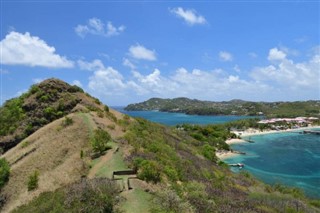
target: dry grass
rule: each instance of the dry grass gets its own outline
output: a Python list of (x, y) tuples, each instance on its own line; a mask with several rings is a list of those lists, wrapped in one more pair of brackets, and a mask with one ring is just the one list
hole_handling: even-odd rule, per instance
[[(16, 207), (29, 201), (42, 192), (55, 190), (57, 188), (77, 180), (87, 173), (86, 163), (80, 157), (80, 152), (82, 149), (85, 153), (90, 148), (89, 137), (89, 130), (82, 117), (78, 114), (72, 114), (68, 116), (75, 122), (71, 125), (61, 129), (61, 124), (64, 118), (55, 121), (40, 129), (23, 141), (29, 141), (27, 146), (21, 143), (9, 151), (3, 156), (8, 160), (11, 165), (11, 173), (9, 182), (3, 189), (1, 193), (8, 196), (8, 200), (2, 211), (9, 212)], [(30, 174), (36, 170), (39, 170), (39, 185), (38, 189), (32, 192), (28, 192), (26, 183)], [(35, 149), (36, 151), (30, 152)]]

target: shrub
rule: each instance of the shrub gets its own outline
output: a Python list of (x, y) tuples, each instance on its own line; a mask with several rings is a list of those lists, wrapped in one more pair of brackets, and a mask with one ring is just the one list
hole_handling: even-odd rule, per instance
[(160, 170), (158, 164), (154, 161), (143, 160), (140, 164), (139, 172), (138, 173), (138, 178), (139, 178), (148, 182), (151, 181), (155, 183), (160, 182), (161, 179), (160, 174)]
[(106, 104), (104, 107), (104, 111), (107, 112), (109, 112), (109, 108)]
[(28, 190), (29, 191), (31, 191), (37, 188), (38, 188), (39, 174), (40, 173), (36, 170), (29, 176), (27, 184)]
[(111, 138), (110, 134), (106, 131), (101, 129), (98, 129), (94, 131), (94, 135), (91, 141), (91, 144), (94, 151), (97, 152), (101, 153), (105, 151), (105, 150), (109, 148), (107, 145), (107, 144), (111, 139)]
[(73, 119), (66, 116), (64, 120), (62, 122), (62, 126), (66, 127), (67, 126), (72, 125), (74, 121), (73, 120)]
[(10, 172), (10, 168), (9, 164), (6, 159), (2, 158), (0, 160), (0, 189), (2, 188), (9, 179)]

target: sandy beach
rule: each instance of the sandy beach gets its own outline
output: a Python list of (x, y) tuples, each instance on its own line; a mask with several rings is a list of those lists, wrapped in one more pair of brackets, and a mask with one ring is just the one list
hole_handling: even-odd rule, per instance
[[(320, 126), (310, 126), (306, 127), (303, 127), (294, 129), (280, 130), (269, 130), (261, 132), (260, 130), (254, 129), (249, 129), (245, 131), (237, 132), (233, 132), (236, 134), (241, 136), (239, 137), (245, 137), (259, 135), (277, 133), (289, 132), (296, 131), (301, 131), (313, 128), (320, 128)], [(228, 151), (222, 150), (224, 151), (220, 151), (216, 152), (216, 156), (221, 160), (239, 155), (239, 153)], [(226, 143), (230, 145), (233, 144), (248, 142), (243, 139), (229, 139), (225, 141), (227, 142)]]
[[(301, 131), (314, 128), (320, 128), (320, 126), (307, 126), (309, 127), (304, 127), (292, 129), (280, 130), (272, 130), (262, 131), (255, 129), (250, 128), (250, 129), (243, 131), (239, 132), (235, 131), (233, 132), (237, 135), (240, 135), (240, 137), (245, 137), (259, 135), (268, 134), (277, 133), (290, 132), (297, 131)], [(226, 143), (231, 144), (237, 143), (246, 142), (245, 140), (241, 139), (228, 139), (226, 142)]]

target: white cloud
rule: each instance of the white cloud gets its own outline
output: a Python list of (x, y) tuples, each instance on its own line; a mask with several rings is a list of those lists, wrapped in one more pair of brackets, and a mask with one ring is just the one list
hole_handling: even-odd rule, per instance
[(129, 55), (134, 58), (137, 59), (142, 59), (151, 61), (155, 61), (157, 58), (156, 59), (156, 54), (154, 50), (150, 50), (139, 44), (138, 44), (134, 46), (130, 46), (129, 51)]
[(231, 53), (225, 51), (221, 51), (220, 50), (219, 55), (220, 60), (225, 61), (232, 61), (233, 59), (233, 57)]
[(183, 8), (179, 7), (178, 8), (170, 9), (171, 13), (173, 13), (177, 16), (183, 19), (187, 24), (191, 25), (200, 24), (204, 24), (206, 23), (206, 19), (202, 16), (197, 14), (198, 13), (194, 10), (187, 10), (189, 9), (184, 10)]
[(236, 64), (233, 68), (233, 70), (237, 72), (238, 73), (242, 72), (241, 71), (240, 67), (238, 67), (240, 66)]
[(75, 85), (79, 87), (83, 87), (80, 81), (78, 80), (74, 80), (72, 83), (72, 85)]
[(268, 60), (272, 61), (276, 61), (280, 60), (280, 61), (286, 58), (286, 54), (282, 51), (277, 48), (273, 48), (269, 50)]
[(285, 54), (274, 51), (272, 56), (272, 60), (281, 60), (280, 63), (263, 67), (258, 67), (254, 69), (251, 73), (251, 77), (256, 80), (263, 82), (272, 82), (277, 84), (277, 87), (283, 87), (300, 90), (300, 94), (308, 89), (319, 91), (320, 79), (319, 66), (320, 68), (320, 55), (315, 55), (308, 61), (300, 63), (296, 63), (293, 61), (285, 58)]
[(96, 18), (92, 18), (88, 20), (86, 25), (77, 25), (79, 26), (75, 27), (75, 31), (77, 34), (78, 35), (83, 38), (88, 34), (90, 34), (102, 36), (109, 37), (118, 35), (125, 30), (125, 26), (123, 25), (116, 27), (112, 25), (112, 22), (108, 21), (106, 26), (100, 19)]
[(132, 70), (136, 69), (136, 67), (129, 59), (125, 58), (123, 58), (123, 65), (128, 67)]
[(101, 95), (101, 94), (106, 95), (121, 95), (126, 88), (127, 86), (123, 81), (123, 77), (118, 71), (111, 67), (110, 67), (99, 69), (93, 72), (95, 73), (90, 77), (89, 78), (89, 82), (88, 86), (92, 91)]
[[(94, 95), (98, 96), (107, 103), (120, 104), (126, 104), (145, 100), (152, 97), (172, 98), (177, 97), (184, 97), (195, 98), (205, 100), (223, 100), (240, 99), (256, 101), (298, 100), (317, 99), (320, 95), (319, 87), (320, 83), (319, 69), (320, 65), (320, 54), (315, 54), (307, 61), (301, 63), (297, 63), (286, 58), (276, 64), (272, 63), (263, 67), (257, 67), (251, 70), (248, 75), (243, 75), (247, 72), (242, 71), (243, 74), (230, 74), (227, 70), (218, 69), (210, 70), (203, 70), (197, 69), (189, 70), (183, 67), (176, 69), (172, 74), (163, 74), (159, 69), (155, 69), (150, 72), (145, 74), (136, 70), (131, 70), (131, 76), (122, 76), (119, 71), (111, 67), (105, 68), (101, 61), (99, 66), (88, 66), (94, 71), (92, 75), (89, 79), (89, 88)], [(87, 64), (95, 64), (92, 62), (84, 62)]]
[(39, 66), (51, 68), (69, 68), (73, 67), (73, 62), (55, 53), (55, 48), (49, 45), (43, 40), (35, 36), (31, 36), (29, 32), (23, 34), (16, 32), (11, 32), (0, 42), (1, 50), (1, 63), (8, 65), (16, 65), (35, 66)]
[(91, 62), (87, 62), (82, 60), (78, 60), (77, 63), (79, 67), (81, 70), (85, 70), (94, 71), (100, 69), (104, 69), (104, 66), (102, 62), (101, 61), (101, 60), (96, 59)]

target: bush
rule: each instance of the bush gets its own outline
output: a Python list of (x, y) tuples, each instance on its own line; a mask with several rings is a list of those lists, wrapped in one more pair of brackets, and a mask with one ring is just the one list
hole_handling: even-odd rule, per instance
[(109, 108), (106, 104), (104, 107), (104, 111), (107, 112), (109, 112)]
[(2, 188), (9, 179), (10, 172), (10, 168), (9, 164), (6, 159), (2, 158), (0, 160), (0, 189)]
[(160, 182), (161, 179), (160, 174), (160, 170), (158, 164), (154, 161), (143, 160), (140, 164), (139, 167), (138, 178), (139, 178), (148, 182), (151, 181), (155, 183)]
[(91, 144), (94, 152), (98, 152), (101, 153), (105, 151), (105, 150), (109, 148), (107, 145), (107, 144), (111, 139), (111, 138), (110, 134), (106, 131), (101, 129), (98, 129), (94, 131), (94, 135), (91, 141)]
[(37, 170), (33, 172), (29, 177), (27, 185), (28, 189), (28, 191), (31, 191), (37, 188), (38, 188), (39, 174), (39, 173)]
[(62, 122), (62, 126), (65, 127), (73, 124), (73, 119), (66, 116), (64, 120)]

